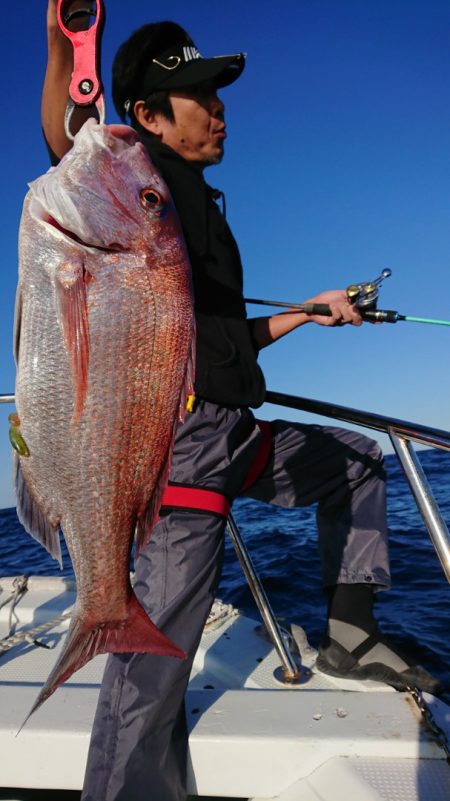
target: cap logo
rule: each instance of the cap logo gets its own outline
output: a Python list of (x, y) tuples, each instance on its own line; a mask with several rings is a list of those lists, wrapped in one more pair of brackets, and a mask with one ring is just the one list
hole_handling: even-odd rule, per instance
[(184, 46), (183, 49), (183, 53), (185, 61), (186, 62), (196, 59), (202, 58), (200, 53), (199, 52), (196, 47), (188, 46)]
[[(165, 63), (157, 59), (153, 59), (152, 62), (153, 63), (168, 71), (172, 71), (178, 68), (182, 61), (182, 57), (179, 55), (171, 55), (166, 57)], [(195, 46), (184, 46), (181, 51), (185, 63), (198, 59), (203, 58)]]
[(152, 62), (156, 64), (162, 68), (166, 70), (171, 71), (177, 68), (181, 62), (181, 58), (178, 56), (169, 56), (167, 59), (168, 62), (176, 62), (172, 64), (164, 64), (156, 59), (153, 59)]

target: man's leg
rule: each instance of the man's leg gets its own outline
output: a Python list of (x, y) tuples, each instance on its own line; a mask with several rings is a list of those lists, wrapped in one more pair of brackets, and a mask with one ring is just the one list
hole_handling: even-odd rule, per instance
[(308, 506), (317, 503), (317, 515), (323, 586), (333, 586), (337, 584), (365, 583), (385, 587), (390, 586), (388, 546), (387, 540), (385, 489), (385, 474), (381, 452), (376, 442), (354, 432), (339, 428), (291, 423), (277, 420), (273, 422), (273, 454), (259, 479), (245, 495), (287, 508)]
[[(136, 561), (136, 594), (153, 621), (175, 643), (189, 653), (186, 660), (142, 654), (113, 655), (108, 659), (93, 728), (82, 800), (88, 801), (186, 801), (186, 781), (187, 735), (184, 712), (184, 695), (194, 657), (219, 579), (222, 561), (224, 520), (214, 515), (179, 510), (164, 516), (153, 531), (149, 542)], [(172, 461), (171, 480), (176, 483), (212, 489), (231, 497), (238, 493), (258, 446), (258, 434), (252, 413), (229, 410), (202, 401), (179, 428)]]
[(381, 450), (376, 442), (355, 432), (339, 428), (302, 425), (276, 421), (273, 425), (274, 437), (274, 453), (262, 476), (247, 494), (286, 507), (303, 506), (316, 503), (323, 582), (329, 597), (328, 626), (321, 645), (317, 667), (335, 675), (377, 679), (402, 687), (412, 682), (431, 692), (439, 691), (438, 682), (419, 666), (415, 666), (379, 633), (373, 613), (374, 592), (390, 585), (385, 492), (385, 474)]
[(171, 639), (188, 653), (187, 660), (143, 654), (112, 655), (108, 659), (95, 718), (82, 797), (83, 801), (148, 801), (149, 797), (163, 801), (186, 801), (186, 774), (187, 736), (184, 707), (184, 696), (193, 661), (220, 575), (223, 545), (223, 523), (219, 518), (179, 511), (171, 513), (156, 526), (148, 545), (137, 561), (135, 592), (153, 621)]

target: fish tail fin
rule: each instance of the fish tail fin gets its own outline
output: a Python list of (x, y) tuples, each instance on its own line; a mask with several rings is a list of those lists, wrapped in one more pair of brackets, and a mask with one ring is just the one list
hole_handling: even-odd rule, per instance
[(19, 730), (21, 730), (29, 718), (54, 692), (62, 684), (74, 673), (97, 655), (104, 653), (148, 653), (185, 659), (187, 654), (167, 638), (152, 622), (133, 592), (127, 602), (127, 617), (117, 624), (97, 622), (90, 624), (84, 620), (82, 616), (76, 613), (71, 622), (62, 651), (56, 664)]

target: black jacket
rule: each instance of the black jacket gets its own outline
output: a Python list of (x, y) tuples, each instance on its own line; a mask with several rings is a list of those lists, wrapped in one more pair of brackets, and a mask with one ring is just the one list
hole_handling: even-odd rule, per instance
[(181, 222), (192, 266), (197, 330), (195, 391), (198, 397), (226, 406), (260, 406), (264, 399), (265, 384), (262, 372), (257, 362), (257, 348), (252, 338), (251, 326), (247, 320), (243, 294), (242, 265), (238, 248), (230, 229), (214, 197), (216, 192), (206, 184), (201, 171), (168, 147), (143, 133), (141, 137), (156, 168), (160, 171), (170, 190)]

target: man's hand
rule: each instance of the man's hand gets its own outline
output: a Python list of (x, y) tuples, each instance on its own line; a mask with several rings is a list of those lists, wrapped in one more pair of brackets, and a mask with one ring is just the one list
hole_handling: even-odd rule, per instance
[(363, 321), (356, 307), (348, 302), (345, 290), (329, 290), (309, 299), (305, 303), (318, 303), (327, 304), (330, 308), (331, 312), (331, 316), (317, 315), (308, 315), (308, 320), (324, 326), (333, 326), (349, 324), (359, 326)]
[[(73, 67), (73, 51), (71, 42), (59, 27), (57, 17), (57, 0), (49, 0), (47, 9), (48, 60), (43, 90), (41, 109), (41, 118), (44, 135), (48, 145), (59, 160), (71, 148), (72, 143), (66, 136), (64, 124), (64, 117), (69, 95), (69, 88)], [(71, 130), (74, 136), (87, 118), (96, 114), (95, 107), (75, 108), (71, 118)], [(89, 13), (75, 16), (67, 22), (67, 28), (73, 31), (84, 30), (89, 28), (94, 19)], [(63, 14), (79, 10), (95, 9), (97, 5), (90, 0), (70, 0), (64, 4)]]

